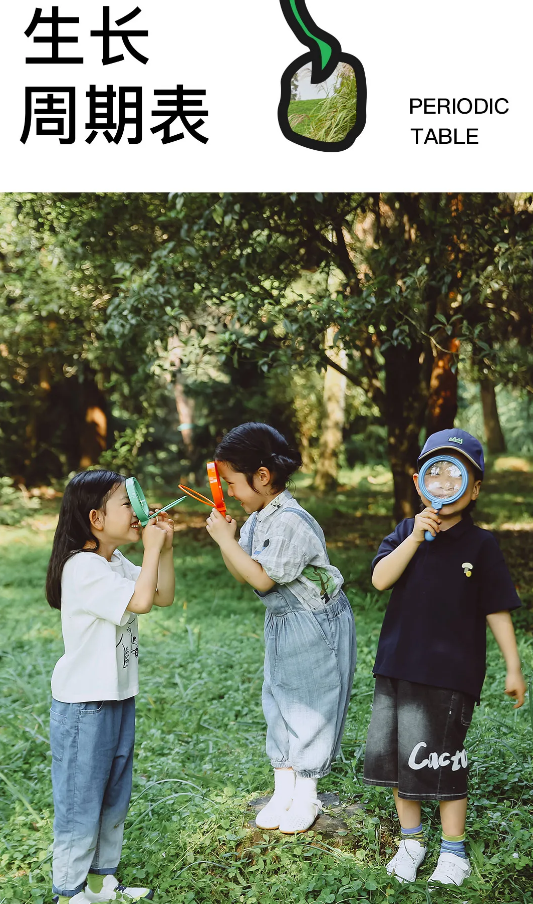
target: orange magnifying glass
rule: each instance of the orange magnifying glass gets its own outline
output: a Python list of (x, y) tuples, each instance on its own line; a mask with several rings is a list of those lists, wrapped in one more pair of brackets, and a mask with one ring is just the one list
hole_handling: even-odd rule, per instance
[(222, 487), (217, 467), (215, 461), (207, 462), (207, 472), (211, 491), (213, 499), (212, 500), (192, 489), (180, 484), (179, 489), (198, 501), (215, 508), (225, 517), (226, 515), (226, 509)]

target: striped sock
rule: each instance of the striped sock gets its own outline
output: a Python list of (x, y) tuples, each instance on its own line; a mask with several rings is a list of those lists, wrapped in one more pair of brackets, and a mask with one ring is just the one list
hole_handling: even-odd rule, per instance
[(443, 832), (442, 835), (440, 853), (451, 853), (463, 859), (468, 859), (466, 854), (464, 842), (465, 842), (465, 834), (457, 836), (447, 835)]
[(425, 846), (425, 835), (422, 824), (418, 826), (413, 828), (407, 828), (401, 827), (401, 832), (402, 840), (415, 840), (419, 842), (422, 846)]

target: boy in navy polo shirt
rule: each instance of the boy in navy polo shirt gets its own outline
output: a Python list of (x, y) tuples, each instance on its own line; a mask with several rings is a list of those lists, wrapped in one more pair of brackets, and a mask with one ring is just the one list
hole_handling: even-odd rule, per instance
[[(423, 495), (415, 473), (414, 480), (424, 508), (415, 518), (404, 519), (381, 544), (372, 565), (372, 582), (379, 591), (394, 587), (383, 622), (374, 669), (376, 684), (365, 757), (364, 780), (368, 784), (392, 787), (402, 832), (399, 850), (386, 867), (400, 881), (413, 881), (427, 851), (421, 821), (421, 800), (439, 800), (443, 836), (438, 864), (429, 881), (459, 886), (471, 871), (464, 847), (468, 764), (464, 742), (475, 704), (479, 702), (486, 666), (486, 621), (500, 647), (507, 669), (505, 692), (516, 699), (515, 709), (523, 705), (526, 688), (521, 669), (510, 612), (521, 605), (499, 546), (491, 533), (475, 526), (469, 513), (479, 494), (484, 473), (483, 451), (478, 439), (456, 428), (430, 435), (418, 460), (419, 467), (439, 450), (465, 464), (469, 481), (461, 498), (437, 511)], [(425, 541), (425, 530), (435, 538), (433, 543)]]

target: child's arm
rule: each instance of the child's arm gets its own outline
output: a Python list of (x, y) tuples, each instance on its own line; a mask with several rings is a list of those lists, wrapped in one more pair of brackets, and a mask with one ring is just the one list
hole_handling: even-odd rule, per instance
[(425, 531), (429, 530), (434, 537), (439, 530), (440, 521), (437, 511), (431, 508), (427, 508), (422, 512), (416, 515), (412, 533), (394, 550), (384, 557), (376, 564), (372, 576), (372, 582), (375, 588), (381, 591), (392, 587), (403, 573), (419, 547), (425, 540)]
[(230, 523), (214, 508), (206, 523), (207, 530), (219, 546), (225, 563), (235, 578), (249, 584), (255, 589), (261, 592), (266, 592), (272, 588), (275, 583), (266, 573), (261, 565), (250, 557), (239, 545), (235, 538), (236, 522), (232, 519)]
[(166, 532), (152, 522), (149, 522), (142, 532), (142, 538), (144, 546), (144, 553), (141, 571), (135, 585), (135, 589), (126, 610), (139, 614), (144, 614), (150, 611), (154, 603), (154, 597), (156, 593), (161, 550), (165, 541)]
[(154, 594), (153, 601), (154, 605), (161, 607), (167, 607), (173, 604), (175, 589), (175, 575), (172, 550), (162, 549), (160, 557), (157, 578), (157, 588)]
[(501, 651), (507, 667), (507, 672), (505, 686), (505, 693), (516, 699), (515, 709), (523, 705), (527, 688), (521, 669), (515, 634), (510, 612), (506, 610), (489, 614), (485, 617)]
[(222, 557), (225, 564), (227, 568), (235, 579), (240, 583), (245, 584), (246, 580), (234, 566), (221, 550)]
[(154, 595), (153, 602), (156, 606), (165, 607), (171, 606), (174, 600), (175, 586), (175, 575), (173, 559), (173, 545), (174, 523), (166, 513), (162, 513), (162, 516), (158, 516), (157, 526), (161, 529), (165, 531), (165, 538), (163, 546), (161, 551), (158, 570), (157, 583), (157, 588)]

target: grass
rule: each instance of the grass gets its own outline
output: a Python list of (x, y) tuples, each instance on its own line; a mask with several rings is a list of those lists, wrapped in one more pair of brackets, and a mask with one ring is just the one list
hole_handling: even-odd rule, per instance
[(349, 66), (344, 66), (333, 93), (323, 100), (315, 112), (308, 134), (310, 138), (320, 141), (332, 143), (342, 141), (348, 134), (354, 126), (356, 121), (357, 101), (357, 88), (354, 70)]
[(319, 99), (291, 101), (288, 111), (289, 121), (294, 132), (322, 142), (334, 143), (342, 141), (354, 126), (356, 121), (357, 99), (357, 89), (354, 71), (349, 65), (342, 65), (334, 89), (328, 96)]
[[(371, 589), (368, 566), (379, 540), (389, 530), (390, 482), (384, 469), (363, 469), (342, 476), (347, 482), (334, 497), (314, 499), (304, 477), (299, 481), (298, 496), (324, 525), (332, 559), (343, 571), (356, 617), (359, 647), (358, 671), (340, 760), (320, 787), (337, 791), (343, 801), (360, 801), (364, 807), (350, 822), (350, 834), (328, 837), (310, 833), (293, 839), (251, 829), (247, 801), (272, 789), (271, 771), (264, 755), (264, 723), (260, 705), (263, 609), (251, 592), (231, 580), (203, 526), (203, 514), (192, 502), (180, 506), (175, 545), (177, 592), (174, 607), (141, 617), (141, 692), (139, 696), (133, 800), (127, 822), (121, 874), (123, 882), (154, 885), (157, 902), (280, 904), (363, 902), (507, 904), (533, 902), (533, 841), (530, 824), (533, 811), (532, 712), (528, 704), (516, 712), (503, 694), (504, 670), (495, 644), (490, 641), (488, 671), (481, 707), (477, 708), (468, 738), (471, 763), (471, 791), (467, 830), (474, 875), (461, 889), (441, 890), (429, 898), (426, 882), (437, 856), (438, 823), (435, 805), (424, 807), (431, 834), (431, 850), (415, 884), (401, 887), (387, 878), (383, 866), (394, 848), (397, 826), (389, 792), (362, 785), (362, 760), (373, 685), (371, 670), (386, 598)], [(0, 706), (0, 903), (50, 901), (50, 862), (52, 822), (48, 720), (50, 674), (62, 648), (59, 618), (44, 602), (43, 585), (55, 517), (55, 504), (46, 502), (31, 526), (0, 527), (0, 599), (3, 639), (0, 668), (3, 693)], [(495, 528), (524, 600), (531, 605), (533, 580), (530, 551), (533, 525), (533, 472), (495, 471), (488, 475), (475, 518)], [(528, 678), (533, 676), (533, 648), (530, 614), (522, 611), (517, 619), (520, 648)], [(138, 550), (124, 550), (139, 562)]]
[(308, 100), (291, 100), (288, 110), (289, 118), (293, 116), (298, 117), (298, 121), (293, 121), (292, 130), (298, 134), (307, 135), (311, 125), (313, 116), (318, 106), (322, 103), (322, 99), (312, 99)]

